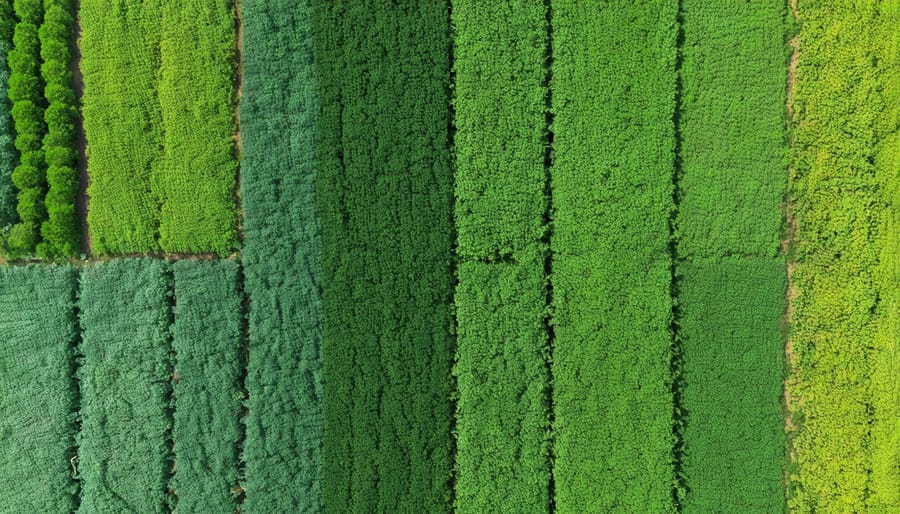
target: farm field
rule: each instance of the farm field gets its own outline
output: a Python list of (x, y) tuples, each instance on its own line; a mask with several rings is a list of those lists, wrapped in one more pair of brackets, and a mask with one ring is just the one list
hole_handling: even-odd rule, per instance
[(412, 0), (391, 3), (306, 0), (0, 0), (0, 473), (5, 483), (0, 512), (97, 513), (437, 513), (900, 512), (900, 287), (900, 3), (890, 0), (762, 0), (751, 2), (580, 0)]

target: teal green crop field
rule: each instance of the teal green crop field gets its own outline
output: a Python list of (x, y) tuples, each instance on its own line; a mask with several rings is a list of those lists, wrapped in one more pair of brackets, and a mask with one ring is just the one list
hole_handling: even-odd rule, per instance
[(900, 513), (900, 138), (900, 0), (395, 0), (0, 0), (0, 478), (0, 513), (652, 514)]

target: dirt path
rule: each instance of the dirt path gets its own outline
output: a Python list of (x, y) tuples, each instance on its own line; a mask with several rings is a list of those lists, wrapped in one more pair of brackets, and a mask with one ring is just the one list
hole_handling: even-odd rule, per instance
[(80, 69), (81, 53), (79, 43), (82, 33), (79, 14), (80, 10), (80, 0), (75, 0), (74, 5), (75, 14), (74, 31), (74, 37), (71, 67), (73, 82), (73, 86), (79, 111), (75, 121), (76, 137), (75, 143), (78, 154), (77, 170), (78, 174), (78, 189), (75, 201), (76, 215), (79, 221), (80, 230), (82, 235), (81, 244), (81, 253), (87, 256), (91, 254), (91, 237), (87, 221), (87, 215), (89, 204), (89, 198), (87, 192), (89, 181), (87, 166), (86, 148), (87, 144), (81, 113), (82, 99), (84, 88), (84, 82), (82, 73)]

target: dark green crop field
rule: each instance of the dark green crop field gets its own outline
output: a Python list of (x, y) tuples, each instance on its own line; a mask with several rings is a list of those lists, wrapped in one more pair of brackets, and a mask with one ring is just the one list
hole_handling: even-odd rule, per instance
[(559, 513), (900, 513), (900, 95), (900, 2), (893, 0), (646, 0), (403, 0), (0, 0), (0, 465), (1, 513)]

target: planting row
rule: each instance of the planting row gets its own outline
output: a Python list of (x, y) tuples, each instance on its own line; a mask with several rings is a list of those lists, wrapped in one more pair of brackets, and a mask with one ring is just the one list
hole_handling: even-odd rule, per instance
[(235, 151), (234, 84), (236, 41), (233, 1), (219, 0), (204, 3), (182, 0), (172, 2), (121, 0), (114, 9), (105, 0), (83, 0), (79, 13), (83, 33), (80, 42), (82, 72), (84, 76), (83, 113), (87, 146), (90, 206), (88, 218), (94, 254), (144, 253), (160, 250), (167, 252), (229, 254), (237, 245), (235, 190), (237, 164)]

